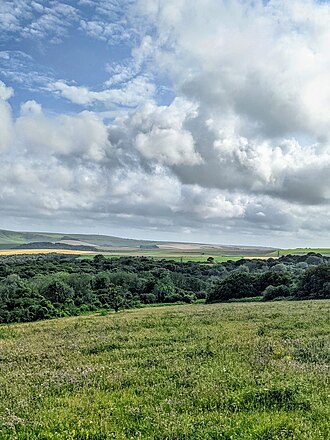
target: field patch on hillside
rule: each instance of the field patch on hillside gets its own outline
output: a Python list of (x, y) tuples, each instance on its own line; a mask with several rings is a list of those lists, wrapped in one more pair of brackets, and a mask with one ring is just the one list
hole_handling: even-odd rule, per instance
[(95, 256), (95, 252), (87, 251), (83, 251), (59, 249), (1, 249), (0, 252), (0, 256), (26, 255), (50, 254), (57, 253), (55, 254), (76, 255), (90, 255)]
[[(290, 254), (297, 255), (302, 255), (307, 254), (312, 252), (323, 255), (327, 255), (330, 254), (330, 248), (293, 248), (291, 249), (283, 249), (279, 251), (280, 256), (281, 255), (286, 255)], [(276, 254), (276, 252), (273, 253)]]

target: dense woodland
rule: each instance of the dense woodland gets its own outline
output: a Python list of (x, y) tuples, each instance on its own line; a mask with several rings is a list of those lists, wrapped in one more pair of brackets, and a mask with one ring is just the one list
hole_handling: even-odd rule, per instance
[(228, 261), (223, 263), (214, 263), (211, 256), (207, 263), (189, 262), (179, 262), (142, 257), (125, 257), (108, 259), (99, 254), (90, 260), (76, 257), (53, 254), (43, 255), (19, 255), (0, 258), (0, 323), (22, 322), (81, 314), (85, 312), (115, 310), (153, 304), (181, 302), (190, 303), (204, 299), (208, 302), (239, 300), (250, 298), (263, 301), (282, 299), (305, 299), (330, 298), (330, 258), (313, 253), (302, 256), (286, 255), (278, 259)]

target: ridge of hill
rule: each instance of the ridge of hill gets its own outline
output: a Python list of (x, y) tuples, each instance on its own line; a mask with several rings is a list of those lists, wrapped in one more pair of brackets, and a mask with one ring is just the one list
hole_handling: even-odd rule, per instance
[(112, 250), (116, 248), (129, 249), (157, 248), (172, 251), (183, 250), (181, 251), (189, 252), (197, 250), (201, 252), (213, 250), (216, 252), (227, 252), (241, 254), (249, 253), (266, 254), (276, 251), (276, 248), (257, 246), (247, 246), (225, 245), (196, 243), (144, 240), (124, 238), (114, 236), (90, 234), (69, 234), (41, 232), (15, 231), (0, 230), (0, 249), (13, 249), (18, 247), (22, 248), (26, 245), (31, 246), (32, 242), (34, 247), (39, 243), (54, 243), (57, 248), (60, 244), (64, 246), (91, 246), (99, 250)]
[(138, 247), (144, 244), (154, 244), (155, 242), (144, 240), (136, 240), (104, 235), (76, 234), (66, 234), (42, 232), (25, 232), (4, 230), (0, 230), (0, 242), (1, 248), (9, 244), (9, 247), (31, 243), (40, 242), (61, 242), (64, 244), (71, 244), (68, 242), (74, 242), (75, 246), (82, 242), (87, 245), (91, 245), (101, 247)]

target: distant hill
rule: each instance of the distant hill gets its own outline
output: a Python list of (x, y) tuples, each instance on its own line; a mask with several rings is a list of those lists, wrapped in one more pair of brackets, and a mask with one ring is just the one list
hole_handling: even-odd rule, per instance
[(75, 246), (82, 244), (101, 248), (122, 247), (131, 247), (138, 248), (142, 245), (152, 245), (157, 244), (157, 242), (144, 240), (138, 240), (115, 237), (116, 236), (79, 234), (65, 234), (41, 232), (21, 232), (4, 230), (0, 230), (0, 248), (13, 248), (23, 244), (40, 242), (55, 243), (61, 242), (64, 244), (69, 244), (73, 241)]
[(185, 253), (193, 254), (195, 251), (199, 254), (206, 252), (214, 252), (215, 254), (232, 255), (268, 255), (277, 250), (270, 247), (248, 246), (234, 246), (211, 244), (157, 241), (147, 240), (138, 240), (105, 235), (75, 234), (68, 234), (41, 232), (20, 232), (16, 231), (0, 230), (0, 249), (39, 249), (43, 248), (52, 249), (73, 249), (102, 251), (119, 249), (126, 250), (148, 250), (175, 252), (181, 251)]
[(42, 241), (38, 242), (33, 242), (21, 244), (13, 248), (16, 249), (52, 249), (69, 250), (86, 251), (97, 252), (98, 248), (94, 246), (78, 245), (71, 245), (66, 243), (56, 242), (55, 243), (51, 242), (45, 242)]

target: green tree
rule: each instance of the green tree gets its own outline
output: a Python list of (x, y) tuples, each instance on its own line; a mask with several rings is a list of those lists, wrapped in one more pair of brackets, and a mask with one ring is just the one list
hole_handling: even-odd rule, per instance
[(108, 302), (110, 307), (116, 312), (117, 312), (121, 309), (127, 307), (129, 304), (127, 300), (125, 291), (120, 287), (116, 286), (111, 286), (113, 287), (109, 288), (108, 295)]
[(153, 293), (156, 297), (157, 298), (157, 302), (165, 302), (169, 301), (171, 297), (175, 294), (175, 287), (173, 283), (170, 278), (166, 277), (162, 278), (162, 279), (157, 281), (154, 287)]
[(296, 293), (297, 297), (304, 298), (330, 298), (330, 265), (320, 265), (318, 266), (312, 267), (307, 270), (302, 277)]
[(58, 280), (59, 279), (55, 279), (50, 281), (43, 291), (43, 296), (49, 300), (53, 304), (61, 307), (61, 306), (70, 301), (72, 301), (74, 294), (74, 290), (68, 285), (62, 281)]
[(226, 279), (216, 281), (210, 288), (207, 298), (208, 302), (219, 301), (225, 301), (230, 299), (234, 299), (257, 296), (259, 293), (256, 287), (257, 283), (257, 277), (252, 274), (244, 272), (233, 272)]

